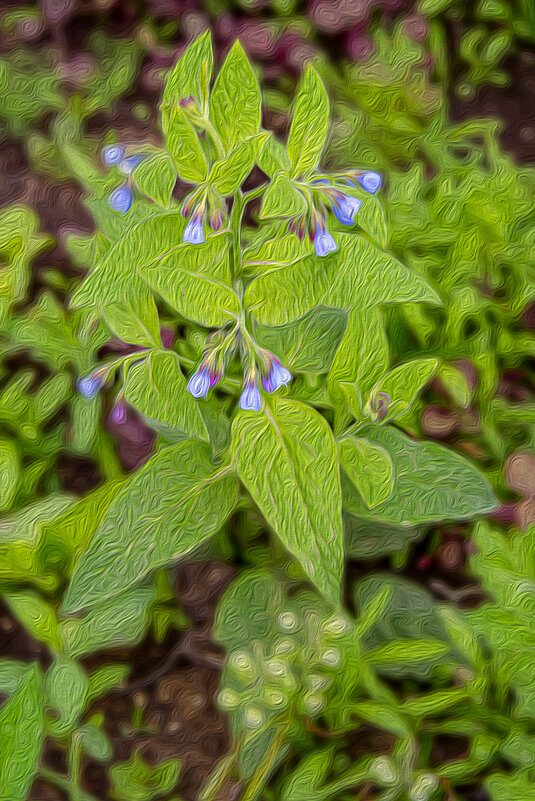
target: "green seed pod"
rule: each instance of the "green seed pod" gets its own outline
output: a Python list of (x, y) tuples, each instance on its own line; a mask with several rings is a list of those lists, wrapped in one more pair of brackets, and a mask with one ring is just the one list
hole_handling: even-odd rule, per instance
[(411, 801), (429, 801), (432, 797), (439, 784), (438, 776), (430, 773), (423, 773), (418, 776), (411, 789), (409, 795)]
[(270, 709), (282, 709), (287, 706), (289, 700), (287, 696), (281, 692), (279, 688), (267, 685), (263, 694), (263, 700), (266, 707)]
[(320, 657), (321, 663), (327, 667), (336, 669), (340, 666), (341, 662), (341, 654), (339, 650), (335, 648), (326, 648), (322, 653)]
[(279, 655), (289, 655), (293, 654), (297, 651), (298, 647), (294, 640), (288, 637), (283, 637), (278, 640), (275, 645), (274, 650), (274, 654)]
[(218, 704), (220, 708), (224, 711), (230, 711), (236, 709), (240, 704), (240, 697), (236, 692), (229, 688), (223, 688), (220, 692), (218, 696)]
[(392, 760), (385, 756), (381, 756), (373, 760), (369, 770), (371, 777), (377, 780), (380, 785), (393, 785), (397, 783), (399, 779), (398, 774), (392, 761)]
[(340, 615), (335, 615), (326, 622), (324, 626), (324, 633), (336, 637), (340, 637), (347, 633), (350, 629), (350, 624), (344, 616)]
[(277, 621), (280, 628), (284, 631), (291, 632), (296, 631), (299, 627), (299, 620), (297, 616), (292, 610), (286, 610), (278, 614)]

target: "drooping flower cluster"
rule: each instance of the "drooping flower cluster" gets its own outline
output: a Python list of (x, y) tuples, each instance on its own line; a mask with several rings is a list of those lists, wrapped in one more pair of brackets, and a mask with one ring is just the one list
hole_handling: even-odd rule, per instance
[(205, 225), (207, 221), (214, 232), (220, 230), (223, 225), (227, 213), (225, 202), (222, 196), (211, 188), (207, 189), (203, 187), (193, 192), (185, 201), (182, 208), (183, 217), (189, 217), (183, 236), (183, 242), (194, 244), (202, 244), (205, 240)]
[(116, 166), (126, 177), (125, 183), (116, 189), (112, 191), (109, 197), (109, 202), (112, 209), (123, 214), (129, 211), (132, 205), (134, 197), (134, 192), (132, 174), (135, 168), (146, 157), (142, 154), (137, 154), (125, 155), (126, 151), (124, 146), (117, 144), (105, 147), (102, 151), (102, 160), (106, 166)]
[(237, 326), (234, 330), (215, 345), (207, 348), (199, 365), (188, 381), (187, 388), (195, 398), (206, 398), (209, 390), (219, 382), (225, 371), (228, 362), (239, 344), (242, 355), (242, 359), (245, 364), (243, 389), (240, 396), (239, 405), (242, 410), (259, 412), (262, 407), (262, 396), (260, 390), (260, 384), (266, 393), (272, 393), (292, 380), (291, 372), (273, 354), (257, 345), (243, 327)]
[(351, 171), (346, 173), (337, 174), (331, 177), (324, 176), (314, 179), (307, 185), (303, 184), (303, 193), (307, 203), (307, 210), (299, 217), (290, 223), (290, 230), (295, 232), (299, 238), (303, 238), (308, 227), (309, 238), (313, 242), (316, 256), (323, 257), (337, 250), (337, 245), (334, 238), (327, 228), (327, 217), (329, 210), (342, 225), (352, 226), (356, 215), (361, 207), (362, 201), (341, 191), (340, 184), (355, 187), (359, 186), (369, 193), (374, 193), (381, 187), (381, 178), (379, 174), (372, 172)]

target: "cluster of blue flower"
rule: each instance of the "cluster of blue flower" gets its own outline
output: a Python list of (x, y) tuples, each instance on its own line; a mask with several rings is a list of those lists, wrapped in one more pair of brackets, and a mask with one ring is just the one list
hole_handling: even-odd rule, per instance
[(145, 157), (141, 154), (125, 155), (125, 148), (121, 145), (110, 145), (102, 149), (102, 160), (106, 166), (117, 166), (123, 174), (127, 176), (126, 182), (111, 193), (109, 199), (110, 206), (114, 210), (124, 214), (129, 210), (132, 204), (134, 197), (132, 174), (134, 169)]
[[(241, 337), (242, 341), (242, 349), (247, 351), (249, 366), (245, 373), (243, 390), (240, 396), (239, 403), (240, 408), (245, 411), (260, 411), (262, 407), (262, 399), (258, 377), (261, 376), (261, 384), (265, 392), (272, 393), (292, 380), (292, 376), (289, 370), (273, 354), (257, 345), (248, 334)], [(206, 352), (199, 366), (190, 378), (187, 385), (188, 391), (196, 398), (206, 398), (209, 390), (219, 382), (223, 375), (230, 356), (236, 348), (238, 338), (237, 333), (240, 329), (235, 329), (221, 344)]]

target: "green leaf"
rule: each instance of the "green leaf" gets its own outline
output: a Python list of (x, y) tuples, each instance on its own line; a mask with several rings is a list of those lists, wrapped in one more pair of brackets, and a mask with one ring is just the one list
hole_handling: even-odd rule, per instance
[(181, 371), (177, 354), (169, 350), (153, 350), (143, 359), (128, 368), (124, 385), (125, 399), (146, 417), (171, 428), (180, 430), (194, 437), (207, 440), (207, 431), (197, 402), (186, 389), (186, 381)]
[(423, 526), (415, 527), (410, 527), (381, 522), (378, 526), (372, 517), (368, 518), (358, 518), (346, 513), (344, 517), (347, 554), (356, 559), (375, 559), (379, 557), (394, 553), (403, 554), (414, 541), (424, 538), (427, 529)]
[(240, 477), (267, 520), (287, 548), (299, 561), (305, 572), (322, 593), (335, 602), (339, 600), (342, 569), (342, 532), (339, 476), (335, 441), (327, 422), (311, 408), (302, 404), (274, 397), (261, 413), (239, 413), (233, 423), (232, 453)]
[(350, 479), (357, 488), (367, 506), (371, 509), (384, 501), (391, 495), (393, 489), (394, 471), (392, 460), (385, 449), (372, 443), (365, 439), (354, 436), (345, 436), (339, 443), (340, 462)]
[(250, 245), (244, 250), (243, 257), (244, 265), (247, 270), (255, 273), (273, 268), (292, 265), (305, 258), (311, 256), (310, 249), (293, 234), (289, 234), (269, 239), (263, 239)]
[(21, 475), (21, 468), (19, 455), (19, 451), (13, 442), (5, 439), (0, 439), (0, 511), (4, 511), (10, 508), (16, 495), (20, 481)]
[(45, 690), (51, 705), (58, 714), (58, 719), (49, 723), (49, 728), (53, 736), (57, 738), (62, 738), (72, 731), (84, 709), (88, 684), (87, 676), (78, 663), (71, 659), (58, 656), (45, 675)]
[(169, 206), (173, 190), (176, 182), (177, 176), (175, 171), (168, 156), (159, 154), (148, 159), (143, 160), (135, 169), (133, 173), (134, 180), (138, 188), (142, 193), (162, 206), (166, 208)]
[(366, 660), (378, 666), (393, 664), (397, 666), (412, 665), (420, 662), (440, 660), (450, 652), (450, 646), (446, 643), (438, 641), (422, 639), (413, 640), (405, 639), (391, 642), (373, 649), (366, 654)]
[(18, 687), (0, 710), (0, 740), (2, 744), (0, 751), (0, 774), (2, 781), (0, 796), (0, 801), (25, 801), (38, 770), (40, 756), (44, 742), (43, 700), (41, 693), (41, 673), (36, 663), (22, 677)]
[(262, 346), (267, 348), (280, 358), (287, 368), (299, 371), (317, 373), (325, 373), (329, 369), (346, 323), (345, 314), (339, 310), (319, 307), (301, 319), (280, 327), (270, 327), (259, 325), (256, 330), (256, 340)]
[(151, 292), (137, 271), (142, 268), (152, 264), (156, 265), (165, 258), (169, 258), (175, 248), (180, 245), (185, 222), (181, 214), (175, 212), (154, 216), (135, 224), (127, 230), (90, 274), (73, 296), (70, 302), (71, 307), (97, 306), (110, 327), (124, 341), (143, 346), (161, 346), (158, 315), (155, 302)]
[(486, 790), (489, 794), (492, 801), (522, 801), (535, 801), (535, 787), (529, 770), (523, 771), (516, 771), (512, 774), (495, 772), (491, 774), (485, 779), (484, 784)]
[(83, 749), (91, 758), (99, 762), (105, 763), (111, 760), (113, 753), (113, 746), (107, 735), (101, 729), (94, 725), (87, 723), (80, 727), (76, 733)]
[[(273, 326), (282, 325), (304, 316), (319, 304), (321, 296), (326, 292), (328, 279), (324, 273), (319, 274), (312, 256), (301, 256), (298, 260), (267, 270), (251, 282), (245, 291), (244, 304), (259, 323)], [(274, 297), (277, 301), (273, 302)]]
[(185, 112), (180, 106), (176, 106), (170, 111), (168, 127), (166, 134), (167, 149), (178, 174), (183, 180), (193, 184), (205, 182), (208, 172), (208, 165), (199, 138), (186, 116)]
[(226, 158), (216, 162), (213, 166), (208, 179), (213, 188), (223, 196), (228, 196), (235, 192), (252, 170), (259, 153), (268, 137), (268, 133), (261, 133), (237, 145)]
[(156, 596), (152, 588), (133, 588), (110, 599), (105, 597), (102, 604), (93, 609), (81, 619), (67, 619), (61, 625), (61, 632), (67, 651), (71, 657), (78, 659), (97, 651), (124, 646), (131, 646), (140, 642), (145, 635), (150, 621), (150, 610)]
[(7, 657), (0, 659), (0, 694), (9, 695), (15, 691), (26, 672), (31, 669), (29, 663)]
[(330, 795), (321, 793), (321, 787), (325, 782), (332, 769), (332, 764), (335, 753), (335, 746), (331, 745), (321, 750), (316, 750), (304, 757), (285, 780), (282, 786), (279, 797), (280, 801), (322, 801)]
[(271, 134), (261, 152), (258, 161), (259, 168), (270, 178), (274, 178), (277, 173), (282, 171), (289, 173), (291, 168), (291, 164), (284, 146)]
[(88, 679), (87, 698), (88, 705), (94, 699), (106, 694), (110, 690), (119, 685), (126, 679), (130, 671), (130, 666), (121, 664), (109, 664), (98, 668), (90, 674)]
[(162, 127), (166, 135), (169, 127), (169, 119), (173, 110), (179, 106), (181, 100), (194, 96), (202, 107), (206, 104), (208, 97), (208, 89), (213, 63), (213, 56), (210, 30), (206, 30), (187, 49), (170, 72), (166, 80), (162, 101)]
[(211, 122), (218, 133), (227, 152), (233, 149), (236, 145), (259, 132), (261, 117), (261, 95), (256, 76), (239, 41), (235, 41), (216, 79), (210, 98), (209, 106)]
[(125, 801), (151, 801), (154, 797), (167, 796), (173, 790), (178, 780), (181, 765), (177, 759), (169, 759), (152, 768), (137, 751), (131, 758), (125, 762), (113, 764), (109, 771), (111, 780), (113, 797)]
[(329, 372), (328, 385), (330, 394), (335, 397), (338, 391), (336, 386), (338, 382), (355, 383), (363, 401), (379, 376), (383, 374), (388, 366), (388, 344), (383, 316), (380, 310), (376, 308), (362, 310), (353, 310), (348, 313), (346, 329)]
[(260, 215), (260, 219), (295, 217), (305, 212), (307, 208), (306, 200), (304, 196), (285, 173), (279, 173), (270, 183), (263, 197)]
[(371, 514), (347, 481), (342, 481), (344, 493), (344, 509), (359, 517), (373, 517), (376, 522), (385, 522), (403, 526), (413, 526), (445, 520), (462, 520), (485, 514), (496, 508), (497, 504), (488, 481), (467, 459), (434, 442), (418, 442), (410, 439), (399, 431), (389, 426), (366, 426), (359, 430), (359, 434), (387, 451), (392, 459), (394, 470), (394, 487), (392, 495), (385, 501), (375, 507)]
[(57, 651), (61, 650), (62, 644), (57, 621), (56, 613), (53, 607), (36, 592), (32, 590), (19, 590), (4, 597), (11, 611), (32, 637)]
[(415, 273), (409, 270), (394, 257), (378, 248), (359, 235), (338, 233), (336, 238), (338, 246), (338, 251), (327, 257), (315, 259), (318, 269), (320, 264), (328, 277), (328, 289), (319, 301), (325, 305), (348, 309), (364, 309), (384, 303), (400, 303), (417, 300), (436, 304), (440, 304), (440, 299), (431, 287)]
[(218, 531), (236, 504), (236, 480), (225, 470), (215, 471), (210, 461), (210, 448), (199, 441), (187, 441), (176, 446), (162, 449), (139, 470), (119, 493), (95, 535), (89, 549), (83, 556), (75, 572), (64, 603), (65, 610), (72, 612), (108, 598), (138, 582), (149, 572), (187, 554), (197, 545)]
[(230, 284), (229, 243), (228, 233), (220, 233), (208, 237), (204, 244), (194, 245), (186, 243), (174, 246), (173, 251), (159, 259), (140, 266), (141, 273), (152, 288), (183, 316), (207, 327), (220, 327), (228, 323), (240, 311), (240, 302)]
[(307, 65), (298, 90), (293, 118), (289, 135), (287, 148), (294, 176), (306, 175), (317, 167), (323, 148), (329, 124), (329, 100), (324, 84), (316, 71), (311, 65)]
[(434, 358), (426, 358), (411, 361), (394, 368), (379, 380), (371, 390), (370, 399), (376, 398), (379, 392), (386, 393), (390, 399), (387, 405), (387, 415), (385, 419), (403, 418), (411, 409), (421, 391), (434, 375), (439, 367), (439, 360)]

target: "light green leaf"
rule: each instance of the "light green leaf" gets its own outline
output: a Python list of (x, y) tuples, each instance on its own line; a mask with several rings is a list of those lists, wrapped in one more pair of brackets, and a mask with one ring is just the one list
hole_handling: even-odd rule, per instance
[(259, 132), (261, 117), (261, 95), (256, 76), (239, 41), (235, 41), (215, 81), (209, 104), (211, 122), (218, 133), (227, 152), (233, 149), (236, 145)]
[(415, 640), (407, 639), (400, 639), (375, 648), (366, 654), (366, 660), (379, 666), (393, 664), (397, 666), (411, 665), (430, 660), (434, 661), (442, 658), (450, 652), (450, 646), (446, 643), (436, 640), (419, 639)]
[(168, 156), (164, 154), (160, 154), (151, 158), (143, 160), (135, 169), (133, 173), (134, 180), (138, 188), (142, 193), (162, 206), (168, 208), (177, 177), (175, 170)]
[(270, 327), (259, 325), (256, 330), (256, 340), (262, 346), (267, 348), (280, 358), (287, 368), (305, 372), (324, 373), (329, 369), (346, 323), (344, 312), (338, 310), (319, 307), (308, 315), (295, 322), (279, 327)]
[[(355, 384), (360, 398), (360, 404), (363, 410), (365, 398), (379, 376), (383, 374), (388, 366), (388, 344), (383, 316), (379, 308), (370, 308), (350, 311), (347, 316), (347, 326), (330, 369), (328, 379), (328, 388), (332, 399), (342, 399), (341, 390), (337, 385), (341, 382)], [(354, 414), (359, 410), (352, 409)]]
[(187, 554), (198, 544), (212, 535), (222, 526), (236, 502), (236, 482), (228, 470), (216, 471), (211, 463), (209, 446), (197, 441), (187, 441), (176, 446), (162, 449), (137, 472), (120, 492), (96, 533), (88, 551), (84, 554), (75, 572), (64, 603), (65, 610), (72, 612), (110, 597), (141, 580), (149, 572)]
[(168, 129), (166, 135), (167, 148), (172, 161), (179, 175), (183, 180), (193, 184), (205, 182), (208, 172), (208, 167), (204, 153), (198, 137), (181, 106), (176, 106), (170, 111)]
[(322, 593), (335, 602), (339, 600), (342, 569), (342, 532), (339, 476), (335, 441), (327, 422), (311, 408), (303, 404), (274, 397), (261, 413), (239, 413), (233, 423), (232, 453), (240, 477), (271, 526), (279, 536), (287, 549), (297, 558), (306, 573)]
[(223, 196), (228, 196), (235, 192), (252, 170), (259, 153), (268, 137), (268, 133), (261, 133), (237, 145), (231, 152), (228, 157), (216, 162), (213, 166), (208, 179), (213, 188)]
[(206, 29), (187, 49), (170, 72), (166, 81), (162, 101), (162, 127), (166, 135), (169, 127), (169, 119), (174, 109), (178, 107), (181, 100), (194, 97), (202, 107), (206, 104), (208, 97), (208, 87), (212, 70), (213, 60), (211, 37), (210, 31)]
[(461, 369), (450, 363), (443, 363), (440, 367), (438, 374), (441, 383), (454, 401), (457, 404), (463, 408), (469, 408), (473, 395), (473, 391), (465, 373)]
[(104, 596), (103, 603), (91, 610), (81, 619), (67, 619), (61, 625), (61, 633), (70, 657), (78, 659), (97, 651), (124, 646), (131, 646), (140, 642), (145, 635), (150, 621), (150, 612), (155, 596), (153, 588), (132, 588), (112, 598)]
[(5, 439), (0, 439), (0, 511), (4, 511), (10, 508), (18, 490), (21, 474), (21, 467), (18, 449), (12, 441)]
[(183, 316), (208, 327), (218, 327), (226, 324), (240, 311), (240, 302), (230, 284), (229, 245), (229, 237), (225, 231), (208, 237), (204, 244), (194, 245), (187, 243), (175, 245), (172, 252), (159, 259), (140, 266), (141, 273), (152, 288)]
[(385, 522), (403, 526), (411, 526), (445, 520), (456, 520), (469, 519), (492, 511), (497, 505), (488, 481), (468, 460), (456, 453), (434, 442), (419, 442), (412, 440), (396, 429), (389, 426), (370, 426), (360, 428), (359, 434), (388, 451), (394, 466), (394, 487), (392, 495), (370, 512), (347, 481), (342, 481), (344, 492), (344, 509), (359, 517), (373, 517), (377, 523)]
[(186, 381), (181, 370), (177, 354), (169, 350), (152, 350), (142, 361), (135, 363), (128, 368), (124, 385), (125, 399), (146, 417), (171, 428), (181, 430), (194, 437), (207, 440), (207, 431), (197, 402), (186, 389)]
[(173, 212), (154, 216), (131, 226), (115, 244), (75, 293), (70, 302), (71, 307), (96, 306), (118, 336), (125, 341), (144, 346), (161, 346), (157, 309), (151, 292), (137, 271), (149, 265), (157, 265), (165, 258), (169, 258), (175, 248), (180, 246), (185, 223), (181, 213)]
[(354, 436), (345, 436), (339, 443), (340, 462), (350, 479), (357, 488), (367, 506), (371, 509), (384, 501), (391, 495), (393, 489), (394, 471), (392, 460), (385, 449), (362, 438)]
[(68, 734), (76, 724), (84, 709), (88, 684), (87, 676), (78, 663), (67, 657), (57, 657), (45, 675), (45, 690), (51, 705), (58, 714), (58, 719), (50, 722), (49, 727), (53, 737), (61, 738)]
[(317, 306), (328, 287), (328, 277), (324, 272), (318, 272), (313, 256), (305, 256), (291, 263), (281, 265), (264, 272), (251, 282), (245, 291), (244, 304), (259, 323), (275, 326), (290, 322), (305, 315)]
[(284, 146), (271, 134), (260, 154), (258, 161), (258, 165), (268, 177), (273, 178), (279, 172), (283, 171), (289, 173), (291, 168), (291, 164)]
[(295, 217), (305, 212), (307, 208), (306, 200), (304, 196), (285, 173), (279, 173), (270, 183), (263, 197), (260, 215), (261, 219)]
[(83, 749), (91, 758), (99, 762), (105, 763), (110, 761), (113, 755), (113, 746), (110, 740), (103, 730), (94, 725), (87, 723), (82, 726), (77, 730), (76, 734), (80, 741)]
[(88, 680), (87, 699), (88, 703), (100, 696), (104, 695), (110, 690), (123, 682), (129, 674), (131, 668), (127, 665), (121, 664), (109, 664), (98, 668), (90, 674)]
[(434, 291), (427, 283), (392, 256), (378, 248), (359, 235), (338, 233), (336, 237), (339, 250), (330, 256), (315, 260), (328, 277), (328, 288), (320, 300), (324, 305), (347, 309), (362, 309), (386, 303), (400, 303), (415, 300), (438, 304), (440, 300)]
[(409, 412), (420, 393), (436, 372), (439, 366), (439, 359), (431, 358), (412, 360), (395, 368), (379, 380), (372, 389), (370, 395), (370, 400), (376, 398), (380, 392), (385, 393), (390, 399), (387, 406), (387, 419), (402, 418)]
[(259, 272), (259, 267), (262, 271), (282, 266), (295, 264), (303, 258), (311, 256), (310, 249), (293, 234), (288, 234), (249, 245), (244, 251), (243, 258), (245, 268), (251, 272)]
[(11, 611), (32, 637), (57, 651), (61, 650), (62, 644), (59, 632), (55, 609), (36, 592), (32, 590), (18, 590), (4, 597)]
[(154, 797), (168, 796), (175, 786), (178, 780), (180, 769), (180, 762), (175, 759), (169, 759), (161, 763), (154, 768), (147, 763), (140, 754), (136, 751), (128, 761), (114, 764), (110, 769), (110, 776), (112, 784), (114, 797), (131, 801), (151, 801)]
[(307, 65), (298, 90), (293, 118), (288, 140), (287, 150), (293, 170), (293, 175), (297, 177), (309, 173), (317, 167), (323, 148), (329, 124), (329, 100), (324, 84), (316, 71), (311, 65)]
[(31, 669), (29, 663), (7, 657), (0, 659), (0, 694), (10, 695), (16, 690), (22, 678), (27, 671)]
[(2, 745), (0, 752), (0, 774), (2, 781), (0, 788), (0, 801), (25, 801), (38, 770), (40, 756), (44, 743), (43, 699), (41, 693), (41, 673), (36, 663), (23, 675), (18, 687), (0, 710), (0, 741)]

